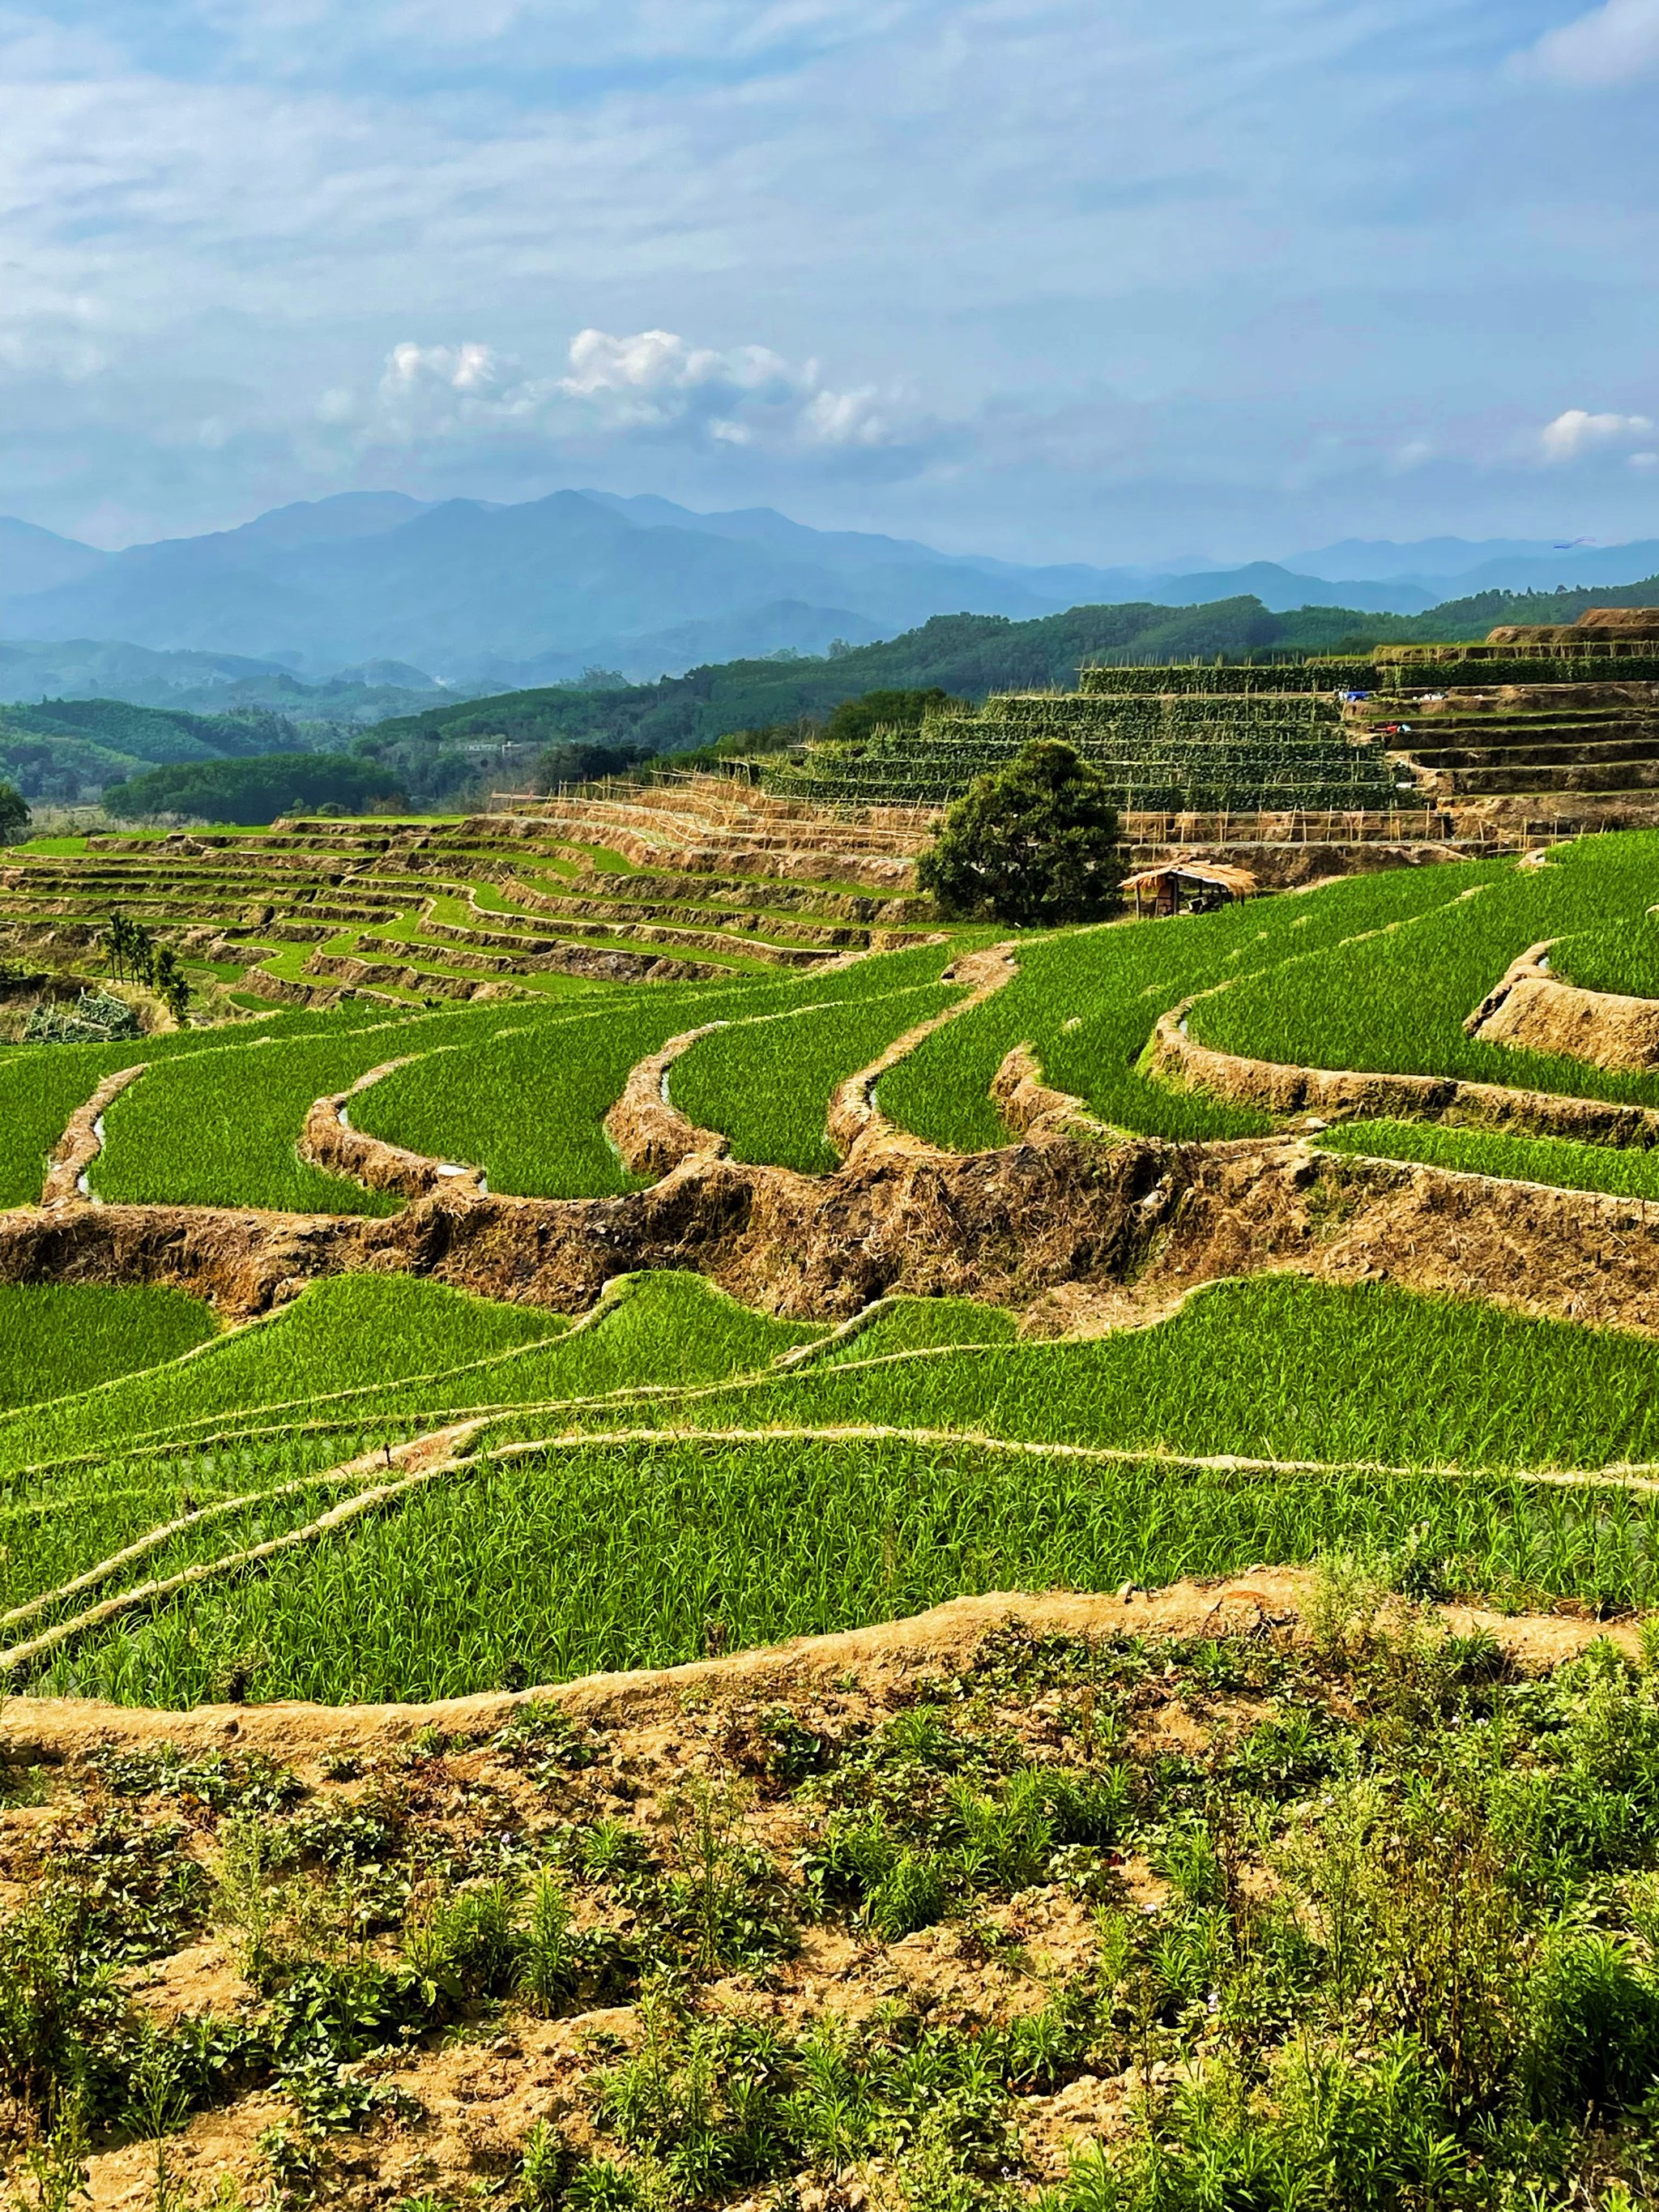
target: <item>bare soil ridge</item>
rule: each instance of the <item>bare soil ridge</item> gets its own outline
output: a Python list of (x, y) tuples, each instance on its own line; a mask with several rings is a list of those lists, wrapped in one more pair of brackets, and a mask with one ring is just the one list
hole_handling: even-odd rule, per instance
[(108, 1105), (130, 1085), (145, 1073), (148, 1063), (140, 1063), (119, 1069), (105, 1078), (82, 1107), (71, 1115), (52, 1154), (40, 1201), (44, 1208), (81, 1201), (97, 1202), (83, 1182), (91, 1164), (102, 1151), (102, 1117)]
[(1605, 1070), (1648, 1072), (1659, 1068), (1659, 1002), (1626, 994), (1593, 992), (1563, 981), (1548, 973), (1549, 939), (1529, 947), (1513, 963), (1465, 1024), (1469, 1033), (1487, 1042), (1516, 1048), (1570, 1056)]
[[(176, 1713), (75, 1698), (9, 1698), (0, 1707), (0, 1761), (54, 1765), (112, 1746), (170, 1742), (185, 1750), (218, 1748), (228, 1741), (302, 1763), (328, 1750), (396, 1745), (430, 1725), (459, 1731), (493, 1729), (525, 1703), (546, 1698), (587, 1722), (638, 1725), (683, 1717), (686, 1688), (751, 1702), (856, 1673), (873, 1685), (898, 1685), (967, 1657), (992, 1633), (1017, 1625), (1037, 1635), (1169, 1637), (1259, 1632), (1264, 1620), (1301, 1639), (1319, 1577), (1310, 1570), (1260, 1565), (1212, 1580), (1184, 1580), (1158, 1591), (993, 1593), (956, 1598), (915, 1616), (667, 1668), (596, 1674), (518, 1692), (488, 1692), (427, 1703), (334, 1707), (296, 1701), (204, 1706)], [(1513, 1616), (1458, 1604), (1417, 1608), (1457, 1635), (1485, 1631), (1524, 1665), (1549, 1668), (1604, 1639), (1632, 1656), (1640, 1649), (1638, 1623), (1599, 1623), (1575, 1615)]]
[(491, 1297), (581, 1314), (616, 1276), (655, 1267), (697, 1271), (750, 1306), (792, 1317), (842, 1321), (884, 1294), (968, 1296), (1022, 1311), (1029, 1334), (1085, 1333), (1156, 1319), (1202, 1283), (1277, 1268), (1331, 1282), (1389, 1281), (1413, 1289), (1487, 1298), (1523, 1313), (1659, 1333), (1659, 1223), (1641, 1201), (1506, 1182), (1426, 1166), (1322, 1153), (1308, 1137), (1273, 1137), (1201, 1148), (1134, 1138), (1113, 1144), (1044, 1133), (996, 1152), (966, 1156), (870, 1146), (825, 1178), (698, 1156), (650, 1188), (611, 1200), (544, 1200), (494, 1195), (456, 1177), (388, 1218), (70, 1203), (0, 1215), (0, 1280), (167, 1284), (205, 1297), (235, 1320), (265, 1313), (318, 1277), (361, 1271), (415, 1273)]
[(1647, 1150), (1659, 1145), (1659, 1110), (1449, 1078), (1385, 1072), (1322, 1069), (1261, 1060), (1205, 1045), (1188, 1034), (1185, 1020), (1195, 1000), (1188, 1000), (1158, 1018), (1149, 1049), (1148, 1071), (1161, 1079), (1280, 1116), (1310, 1114), (1329, 1118), (1392, 1117), (1518, 1130), (1527, 1133)]

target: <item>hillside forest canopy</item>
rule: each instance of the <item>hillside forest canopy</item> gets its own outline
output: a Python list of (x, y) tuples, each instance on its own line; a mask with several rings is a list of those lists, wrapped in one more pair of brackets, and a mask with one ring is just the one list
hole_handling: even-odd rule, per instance
[[(221, 793), (227, 820), (242, 821), (270, 786), (267, 774), (154, 784), (151, 769), (293, 754), (352, 756), (384, 775), (371, 788), (417, 808), (464, 809), (486, 802), (490, 791), (584, 782), (655, 760), (704, 767), (736, 756), (784, 750), (809, 738), (858, 738), (874, 724), (915, 727), (929, 705), (977, 704), (994, 692), (1072, 688), (1083, 665), (1206, 659), (1270, 663), (1390, 642), (1477, 640), (1498, 623), (1569, 622), (1589, 605), (1642, 605), (1659, 597), (1659, 579), (1628, 586), (1536, 593), (1487, 592), (1413, 617), (1374, 616), (1334, 606), (1275, 613), (1250, 596), (1180, 609), (1146, 603), (1081, 607), (1027, 623), (986, 615), (939, 616), (894, 639), (812, 657), (793, 652), (700, 667), (649, 684), (629, 684), (613, 671), (592, 667), (575, 683), (452, 702), (364, 724), (370, 696), (356, 686), (348, 710), (324, 688), (297, 686), (291, 710), (237, 703), (217, 714), (102, 696), (0, 705), (0, 775), (37, 805), (84, 805), (125, 783), (124, 805), (160, 804), (163, 789), (189, 794), (188, 811)], [(374, 696), (392, 703), (410, 695), (387, 686)]]

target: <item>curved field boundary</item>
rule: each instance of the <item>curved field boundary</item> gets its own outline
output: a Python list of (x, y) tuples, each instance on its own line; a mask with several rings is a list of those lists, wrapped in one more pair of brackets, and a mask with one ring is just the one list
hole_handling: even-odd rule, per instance
[(909, 1158), (933, 1151), (888, 1120), (876, 1103), (874, 1092), (880, 1078), (912, 1053), (923, 1041), (980, 1006), (1012, 981), (1018, 972), (1012, 940), (970, 953), (944, 969), (939, 981), (969, 984), (967, 995), (895, 1038), (874, 1060), (844, 1080), (833, 1092), (826, 1116), (825, 1133), (832, 1146), (848, 1164), (862, 1146), (896, 1149)]
[(629, 1072), (621, 1094), (605, 1115), (604, 1130), (629, 1172), (663, 1177), (684, 1164), (723, 1158), (729, 1152), (729, 1140), (723, 1133), (698, 1127), (671, 1101), (668, 1088), (669, 1073), (674, 1063), (704, 1037), (731, 1025), (725, 1020), (714, 1020), (669, 1038), (659, 1050), (641, 1059)]
[[(708, 1429), (664, 1426), (569, 1431), (467, 1455), (486, 1423), (473, 1419), (359, 1457), (325, 1474), (285, 1486), (279, 1495), (387, 1469), (400, 1469), (394, 1479), (359, 1491), (300, 1528), (119, 1593), (0, 1652), (0, 1674), (14, 1673), (83, 1633), (322, 1538), (451, 1474), (560, 1451), (693, 1445), (727, 1448), (783, 1442), (839, 1444), (891, 1443), (1030, 1460), (1057, 1458), (1103, 1467), (1149, 1466), (1251, 1479), (1361, 1476), (1400, 1480), (1426, 1474), (1457, 1481), (1479, 1479), (1453, 1464), (1411, 1468), (1374, 1461), (1322, 1461), (1181, 1453), (1157, 1445), (1137, 1449), (1006, 1439), (982, 1431), (882, 1424), (793, 1425)], [(1659, 1470), (1623, 1465), (1596, 1469), (1513, 1468), (1498, 1471), (1500, 1480), (1524, 1485), (1659, 1496)], [(73, 1581), (3, 1617), (7, 1622), (33, 1615), (96, 1583), (197, 1521), (238, 1509), (249, 1501), (237, 1498), (160, 1528)]]
[(196, 1563), (174, 1575), (149, 1582), (104, 1601), (27, 1640), (0, 1651), (0, 1674), (15, 1672), (73, 1638), (140, 1607), (159, 1603), (196, 1584), (258, 1564), (333, 1531), (415, 1487), (434, 1480), (461, 1463), (452, 1449), (471, 1439), (477, 1425), (470, 1422), (417, 1438), (408, 1443), (368, 1454), (336, 1471), (343, 1480), (385, 1464), (410, 1469), (393, 1481), (380, 1483), (349, 1498), (303, 1527), (212, 1561)]
[(1521, 954), (1464, 1025), (1468, 1033), (1486, 1042), (1514, 1048), (1570, 1056), (1603, 1070), (1650, 1073), (1659, 1067), (1659, 1001), (1617, 994), (1591, 992), (1563, 981), (1547, 972), (1552, 940), (1544, 940)]
[[(404, 1054), (368, 1070), (342, 1092), (317, 1098), (307, 1111), (298, 1147), (302, 1159), (324, 1171), (348, 1175), (371, 1189), (391, 1191), (415, 1200), (445, 1187), (484, 1191), (483, 1171), (425, 1156), (353, 1128), (349, 1119), (349, 1101), (398, 1069), (430, 1054)], [(455, 1049), (448, 1046), (434, 1048), (440, 1051)]]
[(1028, 1137), (1079, 1135), (1122, 1141), (1129, 1133), (1112, 1127), (1088, 1112), (1083, 1098), (1047, 1086), (1030, 1041), (1010, 1048), (992, 1079), (991, 1096), (1011, 1129)]
[(148, 1063), (138, 1063), (117, 1070), (104, 1079), (84, 1104), (72, 1115), (52, 1153), (40, 1200), (43, 1208), (83, 1203), (101, 1204), (91, 1190), (87, 1176), (92, 1164), (101, 1153), (104, 1139), (103, 1115), (112, 1100), (147, 1071)]
[(1148, 1049), (1146, 1067), (1154, 1076), (1280, 1116), (1310, 1113), (1326, 1118), (1395, 1118), (1518, 1130), (1525, 1133), (1641, 1149), (1659, 1147), (1659, 1110), (1466, 1080), (1406, 1073), (1313, 1068), (1256, 1060), (1202, 1044), (1188, 1033), (1185, 1021), (1200, 993), (1158, 1017)]
[[(164, 1712), (89, 1699), (9, 1698), (0, 1711), (0, 1755), (16, 1765), (62, 1762), (111, 1745), (153, 1747), (165, 1741), (186, 1752), (222, 1748), (228, 1739), (293, 1762), (348, 1747), (362, 1752), (406, 1742), (424, 1727), (476, 1736), (495, 1732), (528, 1702), (546, 1702), (595, 1723), (680, 1717), (688, 1688), (754, 1708), (860, 1668), (896, 1685), (938, 1673), (969, 1656), (990, 1636), (1012, 1629), (1070, 1638), (1260, 1636), (1265, 1627), (1289, 1640), (1301, 1640), (1320, 1580), (1312, 1571), (1261, 1565), (1207, 1582), (1185, 1581), (1154, 1592), (1127, 1586), (1114, 1594), (994, 1592), (957, 1598), (907, 1618), (668, 1667), (585, 1676), (567, 1683), (517, 1692), (489, 1691), (422, 1704), (331, 1706), (293, 1701)], [(1453, 1635), (1484, 1632), (1522, 1664), (1549, 1667), (1604, 1641), (1634, 1657), (1640, 1648), (1638, 1624), (1504, 1614), (1449, 1603), (1405, 1609), (1405, 1618), (1431, 1621)]]

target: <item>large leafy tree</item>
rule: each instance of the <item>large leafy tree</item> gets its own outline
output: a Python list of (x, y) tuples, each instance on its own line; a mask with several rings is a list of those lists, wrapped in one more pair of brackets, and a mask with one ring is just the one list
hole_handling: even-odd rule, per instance
[(980, 777), (948, 810), (939, 839), (919, 861), (918, 881), (951, 914), (1021, 926), (1047, 926), (1098, 920), (1115, 909), (1121, 873), (1117, 854), (1120, 824), (1107, 782), (1067, 745), (1050, 739), (1030, 742), (1007, 768)]
[(31, 810), (21, 793), (8, 782), (0, 780), (0, 846), (12, 842), (24, 834), (31, 823)]

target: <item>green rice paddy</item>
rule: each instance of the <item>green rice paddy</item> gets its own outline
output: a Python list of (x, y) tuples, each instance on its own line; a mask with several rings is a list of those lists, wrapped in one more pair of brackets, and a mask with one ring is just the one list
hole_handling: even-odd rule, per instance
[(147, 1287), (72, 1286), (46, 1285), (0, 1285), (0, 1415), (39, 1401), (79, 1392), (127, 1373), (169, 1362), (213, 1336), (217, 1326), (210, 1307), (178, 1291)]
[[(376, 1484), (402, 1486), (348, 1527), (65, 1638), (23, 1673), (31, 1686), (166, 1704), (208, 1697), (233, 1677), (262, 1697), (414, 1698), (696, 1656), (706, 1649), (884, 1618), (964, 1591), (1061, 1585), (1101, 1589), (1312, 1556), (1334, 1546), (1401, 1557), (1444, 1589), (1631, 1605), (1659, 1602), (1659, 1503), (1650, 1490), (1538, 1482), (1539, 1472), (1659, 1460), (1659, 1377), (1646, 1340), (1512, 1316), (1476, 1303), (1272, 1277), (1212, 1286), (1157, 1326), (1084, 1342), (1014, 1341), (1010, 1317), (960, 1302), (892, 1301), (860, 1332), (840, 1336), (750, 1313), (694, 1277), (649, 1276), (624, 1287), (580, 1328), (392, 1277), (315, 1285), (286, 1313), (186, 1359), (0, 1424), (5, 1517), (30, 1539), (7, 1546), (0, 1598), (31, 1612), (18, 1638), (73, 1620), (86, 1605), (294, 1531)], [(405, 1483), (398, 1445), (471, 1413), (457, 1467)], [(57, 1601), (51, 1594), (155, 1528), (161, 1537), (142, 1558)]]
[[(1357, 1549), (1426, 1590), (1640, 1607), (1659, 1603), (1659, 1497), (1619, 1468), (1659, 1464), (1659, 1366), (1648, 1338), (1508, 1314), (1484, 1303), (1271, 1274), (1209, 1285), (1157, 1323), (1080, 1341), (1021, 1338), (1018, 1316), (959, 1298), (884, 1300), (850, 1328), (751, 1310), (695, 1274), (618, 1278), (580, 1319), (392, 1273), (319, 1279), (270, 1318), (222, 1332), (205, 1309), (169, 1290), (0, 1287), (0, 1686), (169, 1704), (217, 1696), (414, 1698), (665, 1660), (892, 1616), (962, 1592), (1059, 1584), (1101, 1589)], [(963, 995), (939, 971), (987, 930), (811, 974), (784, 970), (441, 1008), (359, 1007), (104, 1047), (0, 1052), (0, 1197), (29, 1203), (64, 1121), (113, 1067), (149, 1063), (108, 1109), (91, 1188), (100, 1200), (384, 1213), (401, 1202), (303, 1163), (295, 1143), (312, 1101), (398, 1061), (348, 1108), (356, 1127), (485, 1171), (491, 1192), (591, 1199), (635, 1188), (603, 1130), (631, 1067), (678, 1033), (708, 1030), (670, 1071), (671, 1101), (744, 1160), (828, 1172), (824, 1113), (835, 1085)], [(1158, 1015), (1187, 1000), (1192, 1033), (1227, 1049), (1302, 1064), (1443, 1072), (1583, 1095), (1659, 1103), (1655, 1080), (1479, 1044), (1462, 1024), (1517, 952), (1547, 937), (1564, 942), (1559, 973), (1641, 975), (1611, 948), (1646, 923), (1659, 837), (1616, 836), (1561, 850), (1541, 869), (1489, 861), (1355, 878), (1209, 915), (1023, 938), (1013, 982), (922, 1038), (880, 1081), (880, 1106), (921, 1137), (964, 1150), (1010, 1142), (989, 1086), (1013, 1045), (1112, 1127), (1191, 1142), (1263, 1133), (1268, 1119), (1149, 1076), (1144, 1050)], [(1326, 1147), (1642, 1200), (1659, 1194), (1653, 1155), (1476, 1129), (1373, 1121), (1326, 1131)]]

